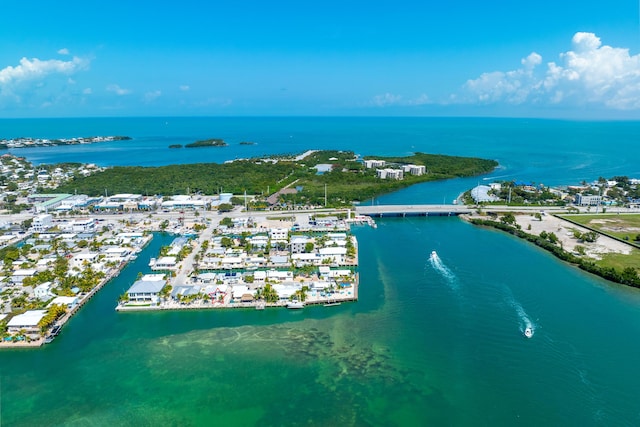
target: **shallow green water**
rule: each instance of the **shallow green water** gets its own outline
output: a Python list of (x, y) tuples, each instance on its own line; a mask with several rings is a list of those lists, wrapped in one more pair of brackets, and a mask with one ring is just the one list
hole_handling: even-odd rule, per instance
[[(600, 281), (564, 265), (540, 250), (500, 233), (475, 228), (455, 218), (380, 220), (378, 229), (358, 228), (360, 248), (361, 278), (360, 302), (333, 307), (308, 307), (302, 312), (281, 309), (151, 313), (115, 313), (114, 308), (117, 298), (169, 237), (156, 237), (144, 254), (98, 294), (66, 327), (54, 343), (39, 350), (0, 351), (2, 425), (328, 425), (631, 425), (640, 423), (640, 410), (637, 404), (640, 345), (636, 339), (640, 332), (640, 293)], [(528, 320), (536, 330), (533, 339), (523, 338), (522, 329)], [(432, 250), (439, 252), (436, 260), (429, 257)]]

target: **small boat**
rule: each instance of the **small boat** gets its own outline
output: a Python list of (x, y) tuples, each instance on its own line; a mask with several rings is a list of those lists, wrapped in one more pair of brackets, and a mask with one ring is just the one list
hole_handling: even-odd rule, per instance
[(44, 341), (45, 344), (49, 344), (49, 343), (53, 342), (54, 338), (54, 336), (50, 335), (46, 336), (46, 337)]
[(533, 329), (530, 327), (526, 327), (524, 331), (524, 336), (527, 338), (531, 338), (533, 335)]
[(437, 256), (437, 253), (434, 249), (431, 253), (431, 257), (434, 258)]
[(341, 305), (341, 302), (337, 301), (328, 301), (323, 305), (326, 307), (334, 306), (338, 306)]
[(304, 302), (296, 300), (292, 300), (287, 303), (287, 308), (290, 309), (303, 309), (305, 305), (304, 306)]

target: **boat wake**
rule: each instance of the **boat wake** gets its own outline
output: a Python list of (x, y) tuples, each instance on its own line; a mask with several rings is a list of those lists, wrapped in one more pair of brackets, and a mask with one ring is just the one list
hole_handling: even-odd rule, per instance
[(536, 326), (530, 318), (520, 303), (518, 303), (512, 296), (508, 301), (510, 306), (514, 308), (519, 318), (520, 326), (520, 331), (525, 337), (530, 338), (534, 336), (535, 332)]
[(458, 281), (456, 276), (442, 261), (439, 257), (436, 251), (432, 251), (430, 256), (429, 261), (432, 267), (446, 279), (447, 283), (452, 290), (458, 291), (459, 289)]

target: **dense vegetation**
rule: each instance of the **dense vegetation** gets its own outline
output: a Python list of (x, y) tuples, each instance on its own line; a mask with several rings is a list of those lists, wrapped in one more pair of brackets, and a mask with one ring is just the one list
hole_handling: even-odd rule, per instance
[(488, 226), (505, 231), (520, 238), (525, 239), (547, 250), (557, 257), (562, 260), (576, 265), (580, 268), (608, 280), (634, 287), (640, 288), (640, 278), (637, 271), (634, 267), (628, 266), (622, 269), (606, 266), (602, 266), (591, 260), (577, 256), (565, 250), (547, 237), (538, 236), (527, 233), (512, 225), (508, 219), (501, 222), (492, 220), (470, 219), (474, 225)]
[(225, 142), (221, 139), (215, 138), (210, 138), (212, 139), (201, 140), (191, 143), (185, 145), (186, 148), (208, 147), (215, 146), (213, 147), (218, 147), (227, 146), (227, 143)]
[(55, 192), (64, 192), (86, 194), (94, 196), (104, 195), (106, 189), (109, 194), (121, 193), (158, 194), (167, 195), (184, 194), (188, 192), (208, 194), (217, 194), (222, 191), (241, 194), (246, 190), (248, 194), (260, 194), (267, 191), (269, 185), (272, 190), (277, 189), (277, 183), (291, 173), (298, 166), (288, 162), (280, 162), (276, 164), (259, 164), (253, 161), (237, 161), (226, 164), (189, 164), (154, 167), (114, 167), (87, 177), (79, 177), (57, 188)]
[[(357, 161), (353, 152), (337, 151), (318, 151), (299, 161), (281, 159), (276, 163), (257, 159), (236, 161), (223, 164), (191, 164), (156, 167), (114, 167), (87, 177), (79, 177), (56, 189), (55, 192), (81, 193), (95, 196), (104, 194), (106, 189), (109, 194), (121, 193), (158, 194), (167, 195), (184, 194), (188, 191), (205, 194), (217, 194), (221, 192), (230, 192), (235, 194), (264, 195), (272, 194), (286, 186), (297, 189), (296, 193), (281, 195), (282, 203), (301, 205), (323, 205), (326, 185), (328, 206), (348, 205), (355, 201), (360, 201), (422, 182), (487, 173), (497, 166), (497, 162), (490, 160), (419, 153), (408, 157), (379, 158), (387, 161), (390, 167), (399, 167), (403, 164), (425, 165), (429, 173), (419, 176), (405, 174), (404, 180), (386, 180), (377, 178), (375, 169), (365, 169), (361, 161)], [(331, 164), (331, 170), (320, 175), (314, 167), (319, 164)], [(258, 198), (257, 203), (265, 203)]]

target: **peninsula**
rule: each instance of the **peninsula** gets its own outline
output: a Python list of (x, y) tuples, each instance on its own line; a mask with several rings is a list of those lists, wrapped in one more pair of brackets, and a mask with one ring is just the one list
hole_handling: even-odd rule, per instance
[(58, 146), (67, 145), (88, 144), (104, 142), (131, 140), (132, 138), (128, 136), (93, 136), (89, 137), (80, 137), (57, 139), (48, 139), (36, 138), (22, 137), (10, 139), (0, 139), (0, 148), (15, 148), (38, 147)]
[(228, 193), (250, 195), (246, 202), (252, 210), (278, 206), (282, 208), (298, 206), (344, 207), (419, 183), (489, 173), (499, 164), (493, 160), (420, 153), (403, 157), (361, 157), (350, 151), (325, 150), (321, 151), (309, 150), (300, 156), (272, 156), (264, 158), (243, 159), (217, 164), (213, 163), (173, 165), (157, 167), (117, 167), (109, 168), (86, 177), (78, 176), (57, 188), (56, 192), (85, 194), (95, 196), (104, 194), (106, 188), (109, 193), (132, 193), (173, 195), (191, 192), (205, 194), (218, 194), (221, 188)]

